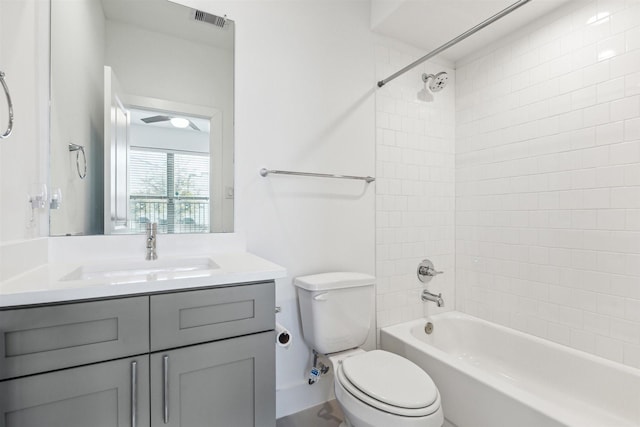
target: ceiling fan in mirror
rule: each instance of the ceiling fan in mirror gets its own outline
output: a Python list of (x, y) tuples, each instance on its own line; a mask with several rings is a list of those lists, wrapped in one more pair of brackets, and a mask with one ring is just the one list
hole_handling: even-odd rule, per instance
[(196, 131), (200, 131), (200, 128), (194, 123), (191, 120), (181, 117), (165, 115), (157, 115), (139, 119), (144, 123), (149, 124), (169, 121), (174, 127), (179, 128), (185, 128), (189, 127)]

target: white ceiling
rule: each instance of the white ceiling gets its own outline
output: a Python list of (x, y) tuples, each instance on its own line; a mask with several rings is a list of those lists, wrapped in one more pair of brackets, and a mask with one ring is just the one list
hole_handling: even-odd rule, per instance
[[(425, 54), (449, 41), (510, 5), (517, 0), (372, 0), (372, 29), (376, 32), (424, 49)], [(453, 63), (471, 55), (488, 44), (505, 36), (530, 23), (564, 4), (570, 0), (533, 0), (437, 56)]]

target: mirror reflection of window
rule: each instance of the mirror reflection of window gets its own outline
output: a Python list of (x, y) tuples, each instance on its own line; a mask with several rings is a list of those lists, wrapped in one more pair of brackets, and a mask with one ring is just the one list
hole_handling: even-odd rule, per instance
[(175, 233), (203, 232), (209, 230), (209, 157), (202, 155), (187, 153), (183, 154), (177, 153), (149, 151), (133, 149), (130, 153), (129, 162), (129, 219), (128, 226), (131, 231), (142, 232), (148, 222), (158, 222), (158, 232)]
[(128, 219), (126, 225), (129, 232), (144, 232), (147, 223), (158, 222), (158, 231), (162, 233), (184, 233), (205, 232), (210, 229), (210, 182), (209, 121), (196, 117), (138, 109), (131, 109), (130, 149), (127, 158), (127, 170), (128, 182), (126, 190), (126, 197), (128, 204)]

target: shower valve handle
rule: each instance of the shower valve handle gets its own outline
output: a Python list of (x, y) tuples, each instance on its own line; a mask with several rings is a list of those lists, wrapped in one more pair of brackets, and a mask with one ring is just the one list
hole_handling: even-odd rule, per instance
[(442, 271), (438, 271), (432, 268), (428, 267), (420, 267), (419, 273), (422, 275), (433, 276), (441, 274), (445, 273)]
[(445, 273), (442, 271), (436, 271), (433, 264), (430, 260), (426, 259), (419, 264), (417, 271), (417, 276), (420, 281), (424, 283), (429, 282), (434, 276)]

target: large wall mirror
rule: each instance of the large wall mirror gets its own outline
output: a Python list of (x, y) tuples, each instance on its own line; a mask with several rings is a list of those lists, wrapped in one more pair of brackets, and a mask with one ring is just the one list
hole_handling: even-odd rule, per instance
[(51, 54), (50, 235), (130, 234), (144, 232), (148, 223), (157, 222), (159, 233), (233, 232), (234, 83), (234, 23), (224, 17), (206, 13), (166, 0), (51, 0)]

